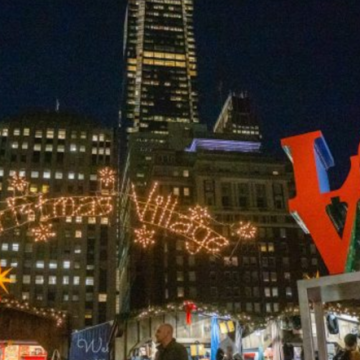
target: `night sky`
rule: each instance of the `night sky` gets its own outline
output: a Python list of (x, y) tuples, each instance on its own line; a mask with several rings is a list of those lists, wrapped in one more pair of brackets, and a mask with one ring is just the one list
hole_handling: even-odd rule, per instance
[[(356, 154), (360, 136), (360, 1), (227, 0), (195, 0), (195, 34), (197, 45), (201, 118), (204, 123), (213, 124), (230, 89), (248, 91), (263, 126), (266, 151), (280, 153), (279, 138), (319, 129), (323, 131), (337, 163), (336, 176), (337, 182), (346, 176), (350, 154)], [(0, 119), (31, 108), (54, 109), (58, 97), (61, 109), (89, 115), (108, 125), (116, 125), (121, 94), (123, 26), (126, 0), (30, 0), (16, 1), (0, 0)]]

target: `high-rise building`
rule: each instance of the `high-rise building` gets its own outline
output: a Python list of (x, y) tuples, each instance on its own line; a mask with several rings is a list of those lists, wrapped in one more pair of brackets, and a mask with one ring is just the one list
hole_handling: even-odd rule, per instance
[(214, 133), (235, 134), (239, 139), (251, 141), (261, 141), (262, 137), (261, 131), (258, 119), (252, 107), (250, 99), (247, 92), (240, 92), (239, 94), (231, 92), (228, 97), (216, 122), (214, 126)]
[[(35, 242), (33, 229), (39, 226), (35, 215), (30, 212), (22, 212), (23, 226), (13, 228), (0, 234), (0, 265), (4, 268), (12, 267), (11, 276), (15, 282), (9, 286), (11, 295), (27, 301), (34, 306), (54, 308), (68, 311), (71, 316), (74, 329), (97, 324), (113, 318), (115, 311), (116, 283), (115, 279), (116, 263), (116, 240), (115, 211), (107, 216), (80, 216), (78, 210), (76, 216), (68, 216), (75, 203), (70, 200), (66, 202), (60, 202), (58, 207), (65, 216), (52, 220), (54, 236), (46, 242)], [(98, 173), (101, 168), (108, 167), (115, 168), (117, 164), (117, 148), (113, 130), (99, 126), (93, 121), (83, 117), (58, 113), (45, 112), (26, 114), (5, 120), (0, 124), (0, 197), (3, 207), (5, 200), (14, 195), (14, 190), (9, 181), (14, 174), (24, 178), (29, 184), (27, 191), (30, 197), (36, 199), (41, 194), (47, 199), (59, 199), (63, 197), (84, 197), (82, 205), (86, 204), (88, 196), (98, 196), (102, 194), (99, 184)]]
[(195, 82), (197, 74), (193, 22), (193, 0), (129, 0), (126, 17), (124, 47), (124, 82), (121, 124), (129, 132), (143, 132), (162, 133), (167, 132), (167, 123), (172, 122), (193, 123), (198, 122), (198, 99)]
[[(287, 202), (293, 195), (292, 173), (288, 169), (286, 162), (261, 153), (257, 142), (236, 140), (233, 134), (218, 134), (208, 133), (204, 125), (169, 124), (169, 135), (139, 133), (130, 135), (129, 176), (136, 185), (139, 198), (147, 199), (152, 185), (157, 182), (160, 195), (165, 198), (169, 195), (176, 199), (183, 214), (196, 205), (205, 206), (216, 221), (212, 226), (231, 243), (217, 257), (203, 250), (195, 255), (188, 254), (184, 239), (168, 231), (157, 231), (155, 244), (144, 250), (140, 245), (133, 243), (134, 227), (141, 227), (135, 212), (132, 222), (132, 228), (128, 228), (128, 241), (123, 241), (121, 277), (121, 293), (123, 297), (123, 308), (141, 308), (186, 300), (225, 306), (230, 310), (258, 313), (274, 313), (297, 303), (297, 290), (296, 281), (303, 278), (305, 274), (312, 276), (318, 271), (326, 275), (326, 268), (311, 238), (303, 233), (288, 212)], [(240, 221), (249, 222), (258, 229), (255, 238), (245, 241), (235, 234), (234, 229)]]

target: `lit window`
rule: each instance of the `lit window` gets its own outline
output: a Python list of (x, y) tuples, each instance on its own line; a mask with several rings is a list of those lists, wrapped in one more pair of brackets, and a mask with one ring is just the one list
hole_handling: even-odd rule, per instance
[(87, 132), (81, 132), (81, 136), (80, 134), (81, 139), (86, 139), (87, 138), (86, 133)]
[(17, 142), (13, 142), (11, 146), (13, 149), (17, 149), (19, 147), (19, 143)]
[(272, 296), (274, 297), (278, 297), (278, 289), (279, 288), (275, 287), (273, 288), (272, 289)]
[(107, 294), (102, 294), (101, 292), (98, 296), (98, 301), (101, 302), (106, 302), (107, 300)]
[(5, 259), (1, 259), (0, 262), (0, 266), (2, 267), (6, 267), (7, 265), (7, 260)]
[(24, 136), (29, 136), (30, 134), (30, 129), (28, 128), (24, 128), (23, 133)]
[(19, 244), (17, 243), (13, 243), (12, 246), (12, 250), (15, 251), (19, 251)]
[(49, 276), (48, 280), (48, 284), (51, 285), (56, 285), (57, 280), (56, 276)]
[(14, 137), (15, 136), (19, 136), (20, 134), (20, 129), (14, 129), (13, 132)]
[(35, 152), (36, 151), (41, 151), (41, 144), (35, 144), (33, 148)]
[(27, 142), (23, 142), (22, 145), (22, 149), (28, 149), (28, 143)]
[(66, 260), (67, 261), (63, 261), (63, 268), (65, 269), (69, 269), (71, 264), (70, 261)]
[(1, 133), (3, 134), (1, 135), (5, 137), (8, 136), (8, 130), (9, 129), (5, 128), (1, 130), (3, 131)]
[(177, 297), (184, 297), (184, 288), (182, 287), (177, 287)]
[(65, 218), (66, 223), (71, 223), (72, 221), (72, 217), (66, 217), (66, 220)]
[(98, 136), (97, 135), (93, 135), (92, 137), (92, 141), (98, 141)]
[(70, 144), (70, 151), (72, 152), (76, 152), (77, 151), (77, 147), (76, 144)]
[(84, 174), (80, 173), (78, 175), (78, 179), (80, 180), (84, 180)]
[(82, 152), (85, 152), (86, 150), (85, 146), (83, 145), (81, 145), (79, 149), (81, 153)]
[(76, 230), (75, 233), (75, 238), (81, 238), (82, 236), (82, 231), (80, 230)]
[(55, 174), (55, 179), (62, 179), (63, 177), (63, 173), (59, 171), (58, 170)]
[(45, 170), (43, 173), (43, 178), (46, 179), (50, 179), (51, 177), (51, 171), (49, 170)]
[(40, 285), (44, 284), (44, 276), (40, 275), (36, 275), (35, 280), (35, 284), (39, 284)]
[(290, 287), (286, 287), (286, 296), (288, 297), (292, 297), (292, 288)]
[(184, 191), (184, 196), (190, 196), (190, 189), (186, 187), (182, 190)]
[(18, 266), (18, 262), (17, 259), (11, 259), (10, 266), (14, 268)]
[(88, 223), (91, 224), (95, 224), (96, 222), (96, 218), (94, 217), (89, 217), (88, 219)]
[(104, 141), (105, 139), (104, 134), (100, 134), (99, 137), (99, 141)]
[(42, 138), (42, 131), (41, 130), (37, 130), (35, 134), (35, 138)]
[(179, 196), (180, 195), (180, 191), (179, 187), (174, 187), (173, 189), (173, 193), (175, 196)]
[(36, 268), (40, 269), (44, 269), (44, 261), (37, 261), (36, 264)]
[(109, 223), (109, 219), (106, 217), (102, 217), (101, 220), (101, 224), (105, 225)]
[(189, 170), (183, 170), (183, 177), (189, 177)]
[(65, 153), (65, 146), (63, 145), (58, 145), (57, 148), (57, 152), (63, 153), (64, 151)]
[(66, 131), (62, 129), (59, 129), (58, 134), (58, 138), (61, 139), (65, 139), (66, 135)]
[(4, 171), (1, 167), (0, 169), (0, 176), (2, 177), (4, 175)]
[(32, 171), (31, 174), (31, 178), (38, 178), (39, 176), (39, 172), (37, 171)]
[(94, 278), (92, 277), (86, 277), (86, 279), (85, 284), (91, 286), (95, 285), (94, 284)]
[(23, 292), (22, 295), (22, 300), (26, 301), (30, 299), (30, 293), (28, 292)]
[(37, 185), (33, 184), (31, 184), (30, 187), (30, 192), (33, 193), (37, 193), (38, 189)]
[(74, 249), (74, 253), (76, 254), (80, 254), (81, 252), (81, 245), (76, 245)]
[(50, 188), (49, 185), (42, 185), (41, 192), (44, 194), (48, 193)]
[(80, 276), (74, 276), (73, 281), (73, 285), (80, 285)]
[(45, 150), (45, 151), (50, 152), (54, 151), (53, 150), (53, 145), (51, 144), (47, 144)]
[(50, 261), (49, 264), (49, 269), (57, 269), (57, 262), (55, 261)]
[(63, 301), (69, 301), (69, 294), (63, 294)]
[(23, 283), (26, 284), (30, 284), (31, 279), (30, 276), (31, 275), (23, 275)]
[(63, 285), (69, 285), (69, 276), (63, 276)]
[(75, 173), (73, 172), (69, 172), (68, 175), (68, 179), (72, 180), (75, 179)]
[(47, 129), (46, 137), (49, 139), (55, 138), (54, 137), (54, 129)]
[(77, 224), (78, 223), (82, 223), (82, 217), (81, 216), (77, 216), (75, 220)]
[(4, 251), (8, 251), (9, 247), (9, 244), (7, 243), (2, 243), (1, 246), (1, 250)]
[(92, 154), (95, 155), (97, 154), (97, 148), (92, 148)]

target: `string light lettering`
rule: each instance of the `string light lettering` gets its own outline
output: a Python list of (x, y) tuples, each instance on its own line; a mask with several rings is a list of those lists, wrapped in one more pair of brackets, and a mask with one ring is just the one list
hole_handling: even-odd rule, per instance
[(254, 239), (256, 237), (257, 229), (251, 222), (244, 222), (240, 221), (240, 222), (235, 230), (236, 235), (240, 237), (241, 239), (248, 240)]
[[(188, 213), (184, 214), (177, 212), (177, 200), (169, 194), (166, 198), (158, 193), (158, 185), (156, 182), (151, 190), (146, 202), (139, 201), (134, 185), (132, 185), (132, 198), (135, 204), (135, 207), (138, 218), (141, 223), (167, 230), (186, 239), (186, 247), (190, 254), (195, 254), (202, 250), (212, 253), (217, 253), (230, 242), (223, 236), (211, 229), (210, 224), (213, 221), (207, 210), (198, 205), (188, 210)], [(137, 232), (137, 242), (141, 242), (144, 247), (151, 244), (140, 240)]]
[(113, 188), (115, 184), (116, 178), (116, 174), (114, 170), (110, 168), (107, 167), (99, 171), (99, 175), (100, 181), (101, 186), (105, 188)]
[(14, 189), (14, 193), (16, 191), (21, 192), (21, 193), (26, 191), (28, 188), (29, 183), (26, 181), (24, 177), (19, 175), (19, 174), (16, 173), (10, 177), (9, 182), (10, 186)]

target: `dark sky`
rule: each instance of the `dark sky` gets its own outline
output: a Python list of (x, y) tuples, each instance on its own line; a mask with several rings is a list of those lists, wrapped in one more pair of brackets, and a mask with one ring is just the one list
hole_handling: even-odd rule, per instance
[[(319, 129), (323, 131), (336, 160), (341, 166), (336, 170), (338, 178), (345, 178), (349, 156), (356, 153), (360, 135), (360, 1), (332, 0), (302, 1), (278, 0), (195, 0), (195, 34), (197, 42), (199, 70), (199, 88), (203, 121), (212, 125), (229, 90), (248, 90), (264, 128), (266, 149), (280, 152), (279, 141), (281, 137)], [(55, 108), (55, 98), (60, 99), (60, 109), (74, 111), (95, 117), (108, 125), (116, 123), (121, 93), (122, 46), (125, 0), (0, 0), (0, 119), (29, 108)]]

